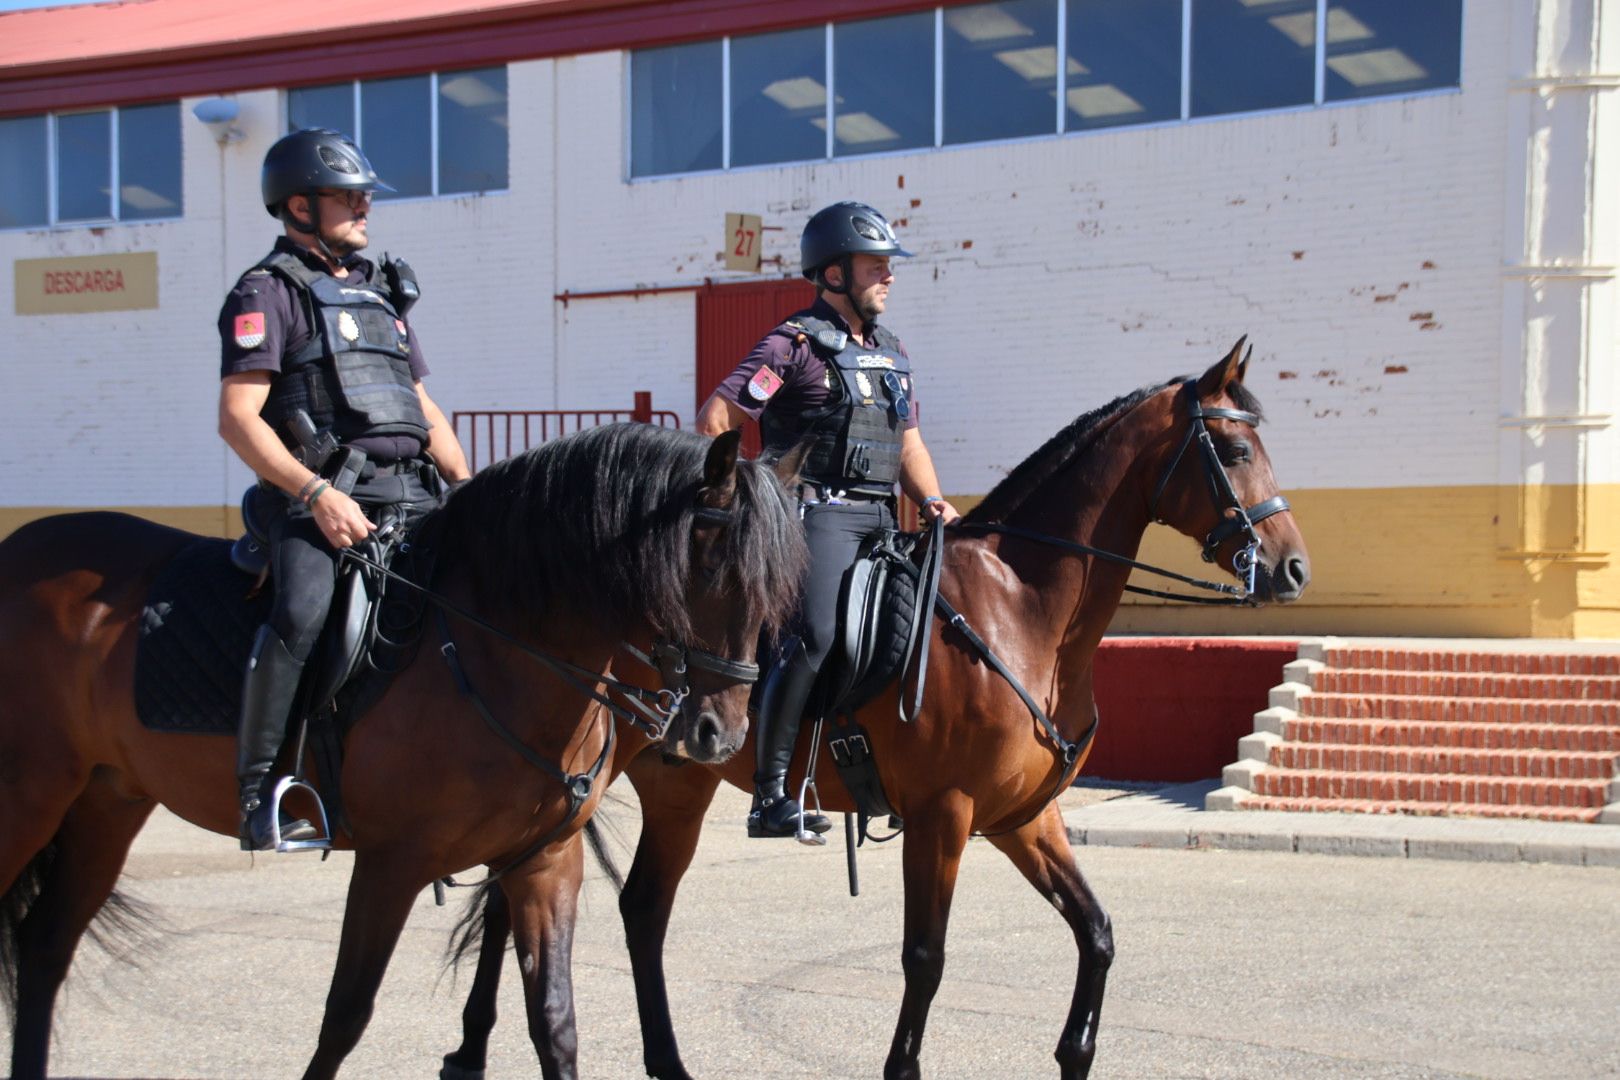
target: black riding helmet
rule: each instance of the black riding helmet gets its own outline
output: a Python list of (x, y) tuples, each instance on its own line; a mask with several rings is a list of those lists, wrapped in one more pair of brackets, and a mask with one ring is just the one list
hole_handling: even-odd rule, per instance
[[(392, 187), (381, 181), (365, 156), (350, 138), (334, 130), (322, 128), (307, 128), (288, 134), (272, 145), (264, 160), (261, 183), (264, 203), (271, 216), (284, 220), (283, 211), (287, 200), (294, 195), (310, 193), (319, 189), (371, 191), (394, 191)], [(295, 228), (302, 223), (292, 221)]]
[[(867, 204), (856, 202), (838, 202), (818, 211), (807, 223), (801, 236), (801, 269), (803, 276), (818, 286), (829, 291), (844, 293), (848, 291), (850, 278), (850, 256), (857, 254), (910, 256), (899, 245), (892, 227), (883, 215)], [(826, 266), (839, 263), (844, 269), (842, 285), (836, 289), (821, 277)]]

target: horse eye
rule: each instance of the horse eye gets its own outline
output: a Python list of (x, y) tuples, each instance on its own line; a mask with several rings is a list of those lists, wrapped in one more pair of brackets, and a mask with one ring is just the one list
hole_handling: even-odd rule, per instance
[(1223, 447), (1220, 456), (1223, 464), (1231, 466), (1246, 463), (1251, 460), (1252, 454), (1251, 447), (1245, 442), (1234, 442)]

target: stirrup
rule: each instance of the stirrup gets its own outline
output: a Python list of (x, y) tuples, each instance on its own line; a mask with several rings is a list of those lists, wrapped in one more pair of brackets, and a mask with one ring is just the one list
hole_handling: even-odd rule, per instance
[[(301, 851), (327, 851), (331, 849), (331, 834), (324, 805), (314, 788), (302, 780), (290, 775), (281, 777), (275, 785), (269, 800), (270, 834), (274, 851), (282, 853)], [(281, 832), (281, 803), (285, 794), (294, 787), (302, 789), (314, 800), (318, 814), (319, 836), (309, 840), (283, 840)]]
[(814, 813), (824, 817), (815, 780), (815, 776), (823, 718), (818, 716), (812, 730), (810, 754), (804, 778), (801, 783), (798, 795), (799, 814), (794, 838), (802, 844), (809, 846), (824, 846), (828, 843), (825, 835), (814, 833), (806, 828), (805, 821), (809, 808), (807, 793), (815, 799)]

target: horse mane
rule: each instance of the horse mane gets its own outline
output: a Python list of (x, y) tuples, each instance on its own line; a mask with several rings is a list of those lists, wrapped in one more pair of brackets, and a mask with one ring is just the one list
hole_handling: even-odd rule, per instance
[[(1079, 416), (1016, 466), (987, 496), (964, 517), (964, 521), (980, 523), (999, 520), (1022, 504), (1050, 477), (1090, 449), (1113, 420), (1169, 386), (1186, 382), (1191, 376), (1182, 375), (1132, 392)], [(1233, 381), (1226, 390), (1236, 408), (1263, 416), (1258, 400), (1242, 383)]]
[[(693, 433), (634, 423), (619, 423), (583, 430), (487, 467), (454, 492), (444, 508), (444, 539), (439, 566), (469, 571), (482, 606), (511, 626), (536, 634), (561, 612), (593, 621), (605, 634), (625, 635), (645, 620), (655, 633), (686, 642), (694, 637), (686, 589), (691, 577), (691, 529), (710, 441)], [(721, 533), (718, 572), (709, 587), (742, 602), (745, 616), (775, 629), (791, 614), (808, 556), (785, 490), (770, 470), (754, 461), (738, 460), (733, 522)]]

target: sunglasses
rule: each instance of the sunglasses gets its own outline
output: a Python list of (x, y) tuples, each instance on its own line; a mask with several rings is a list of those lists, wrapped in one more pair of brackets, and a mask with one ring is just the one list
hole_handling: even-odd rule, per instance
[(886, 371), (882, 378), (882, 382), (889, 396), (892, 409), (897, 417), (903, 421), (909, 419), (911, 409), (908, 394), (898, 374), (892, 371)]
[(338, 191), (326, 190), (316, 191), (319, 196), (331, 198), (344, 203), (349, 210), (358, 210), (371, 204), (373, 196), (373, 192), (369, 190), (342, 190)]

